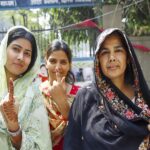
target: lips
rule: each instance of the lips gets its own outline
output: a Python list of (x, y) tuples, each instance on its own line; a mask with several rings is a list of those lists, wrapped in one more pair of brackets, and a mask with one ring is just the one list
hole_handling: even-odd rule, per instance
[(23, 68), (22, 67), (24, 66), (22, 64), (18, 63), (14, 63), (15, 66)]
[(117, 69), (119, 66), (118, 65), (110, 64), (106, 66), (108, 67), (106, 68), (113, 70)]

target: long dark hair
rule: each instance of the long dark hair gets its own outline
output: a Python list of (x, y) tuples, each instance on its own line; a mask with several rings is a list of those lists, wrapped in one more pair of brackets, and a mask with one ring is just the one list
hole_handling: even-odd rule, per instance
[[(48, 59), (52, 52), (59, 51), (61, 50), (62, 51), (66, 54), (67, 57), (70, 64), (71, 64), (72, 60), (72, 55), (71, 50), (68, 45), (67, 45), (65, 41), (56, 39), (54, 40), (53, 40), (51, 44), (50, 43), (46, 52), (46, 59)], [(71, 67), (67, 74), (66, 78), (66, 82), (70, 84), (73, 84), (75, 82), (75, 78), (73, 72), (72, 74)]]
[(28, 39), (26, 40), (30, 41), (32, 48), (32, 54), (31, 61), (27, 69), (22, 75), (24, 75), (33, 67), (35, 62), (37, 58), (37, 52), (38, 54), (37, 47), (37, 46), (35, 38), (33, 34), (22, 28), (17, 28), (9, 32), (7, 44), (7, 48), (11, 42), (17, 39), (21, 38)]

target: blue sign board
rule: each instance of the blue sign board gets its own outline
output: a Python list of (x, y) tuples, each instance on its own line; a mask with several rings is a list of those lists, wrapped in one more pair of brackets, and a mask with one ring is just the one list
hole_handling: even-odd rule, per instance
[(89, 6), (94, 6), (98, 1), (102, 1), (100, 0), (0, 0), (0, 10), (16, 9), (23, 8), (49, 8), (49, 7), (53, 8), (56, 7), (54, 8), (67, 7), (72, 7)]

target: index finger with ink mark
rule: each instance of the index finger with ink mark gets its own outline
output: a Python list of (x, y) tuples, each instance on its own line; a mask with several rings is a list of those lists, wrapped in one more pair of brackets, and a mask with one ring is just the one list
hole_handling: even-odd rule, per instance
[(14, 100), (14, 96), (13, 98), (14, 94), (14, 87), (12, 78), (10, 78), (9, 83), (9, 100), (12, 101)]
[(56, 80), (59, 82), (61, 82), (61, 78), (62, 80), (60, 72), (57, 71), (56, 74)]

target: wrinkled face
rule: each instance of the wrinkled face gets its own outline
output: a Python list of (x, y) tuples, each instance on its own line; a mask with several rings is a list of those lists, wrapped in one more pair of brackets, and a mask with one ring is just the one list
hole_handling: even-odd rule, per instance
[(102, 72), (103, 72), (103, 74), (111, 80), (119, 79), (120, 80), (124, 80), (124, 77), (127, 64), (127, 53), (119, 37), (120, 36), (114, 35), (110, 35), (112, 36), (107, 37), (105, 41), (103, 43), (100, 49), (100, 51), (98, 55), (99, 60)]
[(30, 41), (26, 40), (28, 39), (21, 38), (19, 38), (15, 40), (10, 43), (7, 48), (7, 60), (5, 65), (6, 71), (9, 75), (11, 77), (14, 79), (17, 79), (19, 75), (23, 74), (28, 68), (29, 65), (31, 61), (32, 51), (32, 47)]
[(62, 77), (66, 76), (68, 72), (70, 69), (70, 65), (67, 55), (61, 50), (57, 50), (59, 51), (55, 51), (51, 53), (49, 57), (46, 61), (46, 67), (48, 70), (49, 77), (50, 81), (51, 82), (55, 80), (56, 80), (56, 72), (59, 72), (61, 77)]

